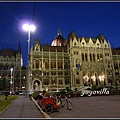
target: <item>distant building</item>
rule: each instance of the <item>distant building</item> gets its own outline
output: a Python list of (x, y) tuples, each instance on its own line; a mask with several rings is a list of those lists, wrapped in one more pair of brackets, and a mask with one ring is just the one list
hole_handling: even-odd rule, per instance
[(19, 42), (18, 49), (17, 51), (13, 49), (4, 48), (0, 50), (0, 91), (19, 91), (26, 90), (26, 67), (23, 66), (23, 61), (22, 56), (20, 43)]
[(113, 76), (113, 80), (112, 78), (108, 80), (112, 81), (112, 83), (114, 83), (116, 85), (120, 86), (120, 48), (115, 48), (117, 49), (112, 49), (112, 54), (113, 68), (113, 72), (112, 70)]

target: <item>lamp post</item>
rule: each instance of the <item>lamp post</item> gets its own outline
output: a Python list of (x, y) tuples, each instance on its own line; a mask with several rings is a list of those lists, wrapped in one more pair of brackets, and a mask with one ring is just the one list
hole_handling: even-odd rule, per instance
[(10, 86), (10, 92), (12, 92), (12, 83), (13, 85), (12, 76), (13, 68), (11, 68), (10, 71), (11, 71), (11, 75)]
[(29, 59), (30, 45), (30, 33), (31, 31), (34, 32), (36, 28), (33, 24), (24, 24), (23, 27), (24, 30), (27, 31), (28, 31), (28, 59), (27, 57), (28, 63), (27, 62), (28, 66), (28, 71), (27, 76), (28, 74), (27, 81), (27, 96), (29, 92)]

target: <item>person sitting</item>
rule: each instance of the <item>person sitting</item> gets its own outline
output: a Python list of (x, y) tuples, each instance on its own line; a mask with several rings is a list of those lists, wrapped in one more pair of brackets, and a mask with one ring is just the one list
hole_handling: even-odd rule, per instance
[(42, 100), (45, 96), (46, 91), (44, 89), (42, 92), (41, 91), (37, 97), (38, 99), (38, 103), (41, 107), (41, 102)]
[(40, 93), (38, 96), (38, 99), (41, 100), (44, 96), (45, 98), (46, 91), (44, 90), (41, 92)]

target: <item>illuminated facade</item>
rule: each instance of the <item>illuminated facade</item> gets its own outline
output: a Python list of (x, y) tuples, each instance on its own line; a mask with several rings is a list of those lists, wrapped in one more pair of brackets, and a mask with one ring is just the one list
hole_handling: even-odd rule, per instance
[[(29, 62), (30, 68), (30, 72), (29, 77), (30, 75), (29, 89), (30, 91), (47, 89), (50, 91), (56, 91), (56, 90), (64, 88), (79, 89), (85, 86), (93, 86), (91, 85), (106, 86), (115, 85), (117, 79), (117, 83), (119, 83), (120, 79), (120, 72), (119, 68), (120, 64), (120, 57), (118, 54), (117, 56), (113, 55), (111, 47), (109, 42), (106, 41), (103, 34), (101, 34), (98, 36), (94, 38), (88, 37), (77, 37), (75, 32), (71, 32), (68, 36), (67, 40), (63, 39), (61, 32), (58, 29), (58, 36), (53, 40), (51, 45), (46, 45), (44, 46), (40, 44), (39, 38), (36, 39), (34, 44), (31, 49), (30, 54)], [(116, 72), (117, 70), (117, 76), (115, 73), (114, 64), (115, 60), (113, 59), (117, 59), (118, 66)]]
[(65, 88), (70, 86), (70, 66), (69, 55), (67, 51), (67, 46), (41, 46), (38, 37), (35, 41), (34, 45), (31, 49), (29, 61), (30, 69), (30, 75), (29, 87), (30, 91), (32, 91), (36, 90), (36, 91), (48, 88), (48, 90), (52, 91), (56, 91), (59, 88)]
[[(116, 85), (120, 86), (120, 49), (112, 49), (110, 43), (106, 41), (106, 40), (103, 34), (98, 35), (98, 36), (93, 38), (89, 37), (78, 37), (75, 32), (71, 32), (68, 36), (67, 41), (62, 35), (60, 29), (58, 29), (58, 33), (57, 35), (51, 43), (51, 45), (41, 45), (40, 40), (39, 38), (36, 38), (33, 45), (30, 50), (29, 57), (29, 73), (27, 68), (23, 66), (22, 62), (22, 56), (20, 44), (18, 46), (18, 50), (16, 51), (12, 49), (4, 49), (0, 50), (0, 91), (8, 90), (17, 91), (23, 91), (28, 89), (30, 91), (40, 91), (44, 89), (48, 89), (50, 91), (55, 91), (59, 89), (67, 88), (76, 89), (74, 88), (80, 89), (85, 86), (90, 86), (94, 85), (101, 86), (107, 86)], [(11, 68), (13, 68), (13, 71), (11, 71)], [(12, 85), (11, 83), (12, 80)]]
[[(105, 39), (103, 34), (101, 34), (95, 38), (81, 37), (77, 37), (75, 33), (73, 31), (68, 37), (68, 47), (70, 55), (70, 62), (72, 74), (71, 72), (71, 78), (73, 78), (73, 87), (75, 88), (79, 88), (79, 87), (96, 85), (100, 86), (101, 85), (110, 85), (108, 81), (109, 78), (113, 78), (113, 73), (110, 71), (113, 71), (112, 65), (113, 67), (112, 54), (111, 47), (109, 42), (107, 43)], [(80, 68), (78, 66), (79, 64)], [(109, 68), (107, 67), (110, 66)]]

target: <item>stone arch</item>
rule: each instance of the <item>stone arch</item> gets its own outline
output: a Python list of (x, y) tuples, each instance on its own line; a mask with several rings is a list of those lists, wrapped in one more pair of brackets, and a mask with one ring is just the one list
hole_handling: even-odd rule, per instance
[(94, 85), (99, 85), (98, 77), (98, 73), (94, 71), (92, 71), (91, 74), (91, 84)]
[(85, 75), (89, 75), (89, 72), (87, 71), (83, 71), (83, 77)]
[(42, 84), (41, 80), (37, 79), (39, 78), (34, 78), (33, 82), (32, 83), (32, 87), (33, 91), (42, 91)]
[(76, 64), (80, 64), (80, 59), (78, 57), (76, 60)]
[(90, 85), (90, 76), (88, 71), (84, 71), (83, 74), (83, 82), (85, 86), (86, 86)]
[(105, 72), (101, 71), (100, 70), (99, 75), (104, 75), (104, 73)]
[(33, 68), (39, 68), (37, 69), (42, 68), (42, 61), (39, 59), (35, 59), (34, 62), (33, 66), (35, 67)]
[(98, 78), (100, 82), (101, 85), (105, 85), (106, 84), (105, 81), (105, 75), (103, 71), (100, 71), (99, 74)]

